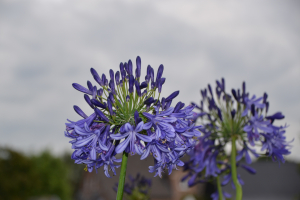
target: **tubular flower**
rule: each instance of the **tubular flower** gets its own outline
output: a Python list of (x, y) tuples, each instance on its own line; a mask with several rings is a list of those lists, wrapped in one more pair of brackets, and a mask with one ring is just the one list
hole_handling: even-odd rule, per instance
[(84, 99), (92, 109), (90, 116), (84, 113), (78, 106), (74, 106), (74, 110), (79, 116), (84, 118), (77, 121), (69, 121), (66, 125), (65, 136), (71, 138), (72, 149), (74, 149), (72, 156), (76, 163), (86, 165), (86, 169), (90, 172), (103, 166), (105, 175), (110, 178), (109, 170), (116, 174), (115, 168), (121, 166), (115, 163), (121, 162), (121, 159), (116, 159), (115, 155), (121, 153), (136, 154), (141, 155), (141, 159), (144, 159), (150, 155), (154, 158), (155, 166), (150, 166), (150, 172), (156, 172), (160, 175), (166, 168), (170, 174), (172, 170), (184, 164), (180, 159), (184, 154), (192, 149), (196, 143), (196, 138), (202, 134), (197, 130), (203, 126), (196, 126), (193, 122), (193, 118), (196, 114), (193, 110), (195, 106), (190, 105), (185, 108), (183, 103), (178, 102), (175, 107), (171, 106), (172, 102), (179, 93), (179, 91), (175, 91), (167, 97), (160, 98), (162, 87), (166, 80), (163, 76), (164, 66), (160, 65), (158, 69), (156, 77), (154, 77), (154, 69), (148, 64), (145, 81), (141, 81), (141, 59), (137, 56), (135, 72), (131, 60), (124, 63), (120, 63), (119, 71), (115, 72), (111, 69), (108, 76), (104, 74), (100, 75), (95, 69), (91, 68), (91, 73), (97, 85), (93, 85), (91, 81), (87, 81), (87, 88), (77, 83), (72, 84), (74, 88), (84, 94)]
[[(284, 115), (280, 112), (270, 115), (267, 114), (269, 106), (267, 99), (268, 95), (266, 93), (261, 97), (257, 98), (254, 94), (250, 99), (250, 95), (246, 91), (246, 86), (244, 82), (239, 90), (232, 89), (230, 94), (225, 91), (225, 79), (220, 81), (216, 81), (217, 85), (214, 93), (210, 85), (205, 89), (200, 91), (202, 98), (200, 105), (192, 104), (200, 111), (194, 115), (194, 120), (201, 119), (202, 128), (198, 128), (203, 134), (199, 137), (196, 133), (195, 136), (199, 139), (196, 144), (195, 148), (189, 151), (190, 160), (185, 163), (185, 170), (189, 172), (186, 178), (189, 178), (189, 185), (191, 186), (197, 183), (209, 180), (213, 180), (218, 177), (224, 175), (224, 179), (222, 186), (233, 180), (234, 186), (243, 184), (243, 182), (236, 173), (236, 167), (241, 166), (254, 175), (255, 170), (245, 165), (240, 165), (241, 159), (244, 157), (247, 164), (251, 164), (252, 160), (249, 153), (256, 157), (269, 156), (275, 161), (285, 163), (284, 156), (290, 154), (290, 142), (286, 142), (285, 132), (286, 126), (274, 126), (273, 121), (284, 119)], [(231, 144), (232, 149), (230, 158), (226, 153), (224, 149), (227, 144)], [(249, 147), (256, 146), (262, 147), (259, 153)], [(217, 200), (218, 196), (216, 192), (212, 197)], [(240, 144), (236, 150), (236, 143)]]

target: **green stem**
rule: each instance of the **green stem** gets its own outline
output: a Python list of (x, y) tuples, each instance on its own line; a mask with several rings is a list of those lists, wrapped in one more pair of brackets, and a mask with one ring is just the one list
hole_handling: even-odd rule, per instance
[(223, 200), (223, 195), (221, 185), (220, 178), (218, 175), (216, 179), (217, 179), (217, 187), (219, 196), (219, 200)]
[(236, 160), (236, 136), (232, 136), (232, 143), (231, 160), (231, 173), (232, 179), (236, 188), (236, 200), (242, 200), (242, 188), (238, 181), (237, 175)]
[(118, 186), (117, 196), (116, 200), (122, 200), (123, 198), (123, 194), (125, 182), (126, 172), (128, 156), (128, 152), (127, 154), (125, 151), (123, 152), (122, 161), (120, 175)]

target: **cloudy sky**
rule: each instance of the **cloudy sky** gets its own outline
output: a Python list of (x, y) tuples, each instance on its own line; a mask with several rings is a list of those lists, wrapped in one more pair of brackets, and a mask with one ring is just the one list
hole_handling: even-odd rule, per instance
[(192, 101), (199, 102), (200, 96), (199, 91), (210, 83), (214, 85), (216, 79), (225, 78), (227, 90), (240, 87), (242, 82), (246, 80), (248, 92), (260, 96), (265, 92), (269, 93), (270, 113), (281, 111), (287, 116), (282, 122), (290, 125), (287, 131), (288, 140), (294, 139), (292, 153), (287, 159), (300, 161), (300, 120), (299, 112), (300, 108), (300, 23), (299, 2), (295, 1), (211, 1), (132, 1), (30, 0), (26, 1), (0, 0), (0, 7), (0, 139), (0, 146), (8, 146), (31, 153), (35, 153), (47, 148), (58, 154), (71, 149), (67, 139), (63, 135), (66, 119), (78, 120), (79, 116), (73, 110), (73, 105), (78, 105), (89, 115), (92, 111), (86, 104), (81, 93), (72, 88), (71, 84), (75, 82), (85, 85), (87, 80), (93, 80), (89, 70), (92, 66), (100, 73), (106, 73), (111, 69), (117, 70), (119, 63), (135, 59), (137, 55), (141, 56), (143, 71), (149, 63), (156, 70), (161, 63), (165, 65), (164, 75), (167, 79), (162, 92), (165, 96), (176, 90), (180, 90), (180, 95), (176, 98), (188, 104)]

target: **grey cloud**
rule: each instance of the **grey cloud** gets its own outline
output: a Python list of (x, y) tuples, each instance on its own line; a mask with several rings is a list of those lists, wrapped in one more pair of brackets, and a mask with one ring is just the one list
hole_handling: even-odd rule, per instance
[[(9, 114), (1, 116), (1, 138), (4, 138), (0, 144), (14, 145), (26, 149), (30, 146), (39, 149), (46, 145), (54, 146), (57, 153), (71, 146), (63, 138), (64, 124), (67, 118), (75, 120), (80, 118), (73, 112), (72, 105), (79, 105), (87, 114), (91, 111), (83, 100), (83, 95), (73, 89), (71, 83), (76, 82), (85, 86), (87, 80), (93, 80), (89, 70), (92, 66), (100, 73), (107, 73), (110, 68), (117, 70), (119, 63), (141, 56), (144, 69), (148, 63), (156, 69), (162, 63), (165, 67), (164, 76), (167, 80), (162, 91), (165, 97), (175, 90), (181, 90), (178, 99), (188, 104), (192, 101), (199, 102), (199, 91), (209, 83), (214, 85), (216, 79), (225, 77), (228, 89), (240, 87), (243, 80), (247, 81), (249, 91), (261, 96), (265, 90), (269, 93), (271, 106), (274, 105), (286, 115), (292, 117), (294, 126), (291, 130), (295, 136), (298, 132), (300, 118), (293, 108), (299, 108), (300, 93), (296, 89), (300, 87), (298, 69), (300, 64), (299, 53), (299, 3), (290, 1), (284, 2), (271, 1), (263, 3), (258, 1), (248, 2), (214, 4), (202, 2), (185, 2), (198, 10), (194, 18), (187, 19), (182, 13), (186, 4), (178, 1), (179, 8), (165, 12), (161, 7), (163, 3), (147, 2), (107, 2), (91, 1), (87, 2), (77, 1), (34, 1), (20, 2), (2, 1), (0, 7), (0, 21), (2, 29), (0, 33), (0, 60), (1, 66), (0, 83), (10, 87), (1, 88), (0, 103), (1, 111)], [(13, 139), (19, 136), (24, 140), (18, 143)]]

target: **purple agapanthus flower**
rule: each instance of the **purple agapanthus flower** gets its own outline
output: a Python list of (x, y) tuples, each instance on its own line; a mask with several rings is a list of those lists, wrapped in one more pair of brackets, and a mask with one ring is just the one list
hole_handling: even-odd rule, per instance
[[(187, 153), (191, 158), (185, 164), (185, 170), (189, 174), (184, 178), (189, 178), (188, 184), (191, 186), (202, 181), (214, 180), (218, 177), (224, 176), (223, 185), (227, 184), (232, 178), (236, 179), (235, 184), (242, 185), (243, 183), (236, 171), (232, 166), (240, 166), (252, 174), (255, 174), (255, 170), (248, 166), (240, 164), (244, 159), (249, 165), (252, 161), (250, 154), (258, 158), (262, 155), (271, 157), (273, 161), (284, 162), (284, 156), (290, 154), (290, 142), (286, 141), (285, 131), (288, 126), (276, 126), (274, 121), (283, 119), (284, 115), (280, 112), (268, 116), (267, 113), (270, 104), (267, 99), (268, 95), (264, 92), (263, 97), (257, 98), (254, 94), (251, 99), (249, 94), (246, 90), (246, 85), (244, 82), (241, 89), (232, 89), (230, 94), (226, 92), (224, 79), (217, 81), (216, 92), (215, 94), (212, 88), (209, 84), (207, 89), (201, 90), (202, 99), (199, 106), (194, 103), (192, 105), (200, 111), (194, 115), (191, 111), (189, 116), (193, 117), (193, 123), (200, 117), (202, 126), (197, 127), (197, 132), (198, 130), (202, 133), (199, 137), (196, 133), (193, 137), (197, 137), (198, 141), (195, 144), (195, 148), (190, 149)], [(186, 142), (190, 135), (187, 131), (187, 121), (178, 119), (175, 126), (176, 134), (176, 140), (177, 144)], [(225, 147), (227, 145), (232, 147), (231, 155), (226, 154)], [(262, 148), (257, 152), (253, 149), (249, 148), (250, 145)], [(171, 116), (177, 116), (180, 111)], [(212, 198), (218, 198), (217, 193)], [(190, 108), (187, 107), (181, 110), (187, 110)], [(181, 131), (186, 133), (181, 135)], [(185, 136), (184, 141), (181, 136)], [(238, 186), (237, 190), (242, 188)]]
[(112, 139), (119, 140), (126, 138), (126, 139), (117, 146), (115, 150), (117, 154), (123, 152), (128, 146), (130, 152), (133, 154), (139, 150), (136, 149), (140, 147), (137, 146), (137, 138), (138, 138), (145, 142), (151, 142), (152, 140), (152, 138), (146, 135), (143, 135), (139, 133), (139, 132), (143, 130), (144, 123), (142, 121), (135, 127), (134, 127), (128, 123), (121, 127), (120, 132), (120, 133), (112, 135), (111, 136)]
[(65, 136), (70, 138), (73, 150), (72, 158), (78, 164), (82, 164), (86, 165), (86, 169), (90, 172), (103, 166), (105, 175), (110, 178), (109, 170), (116, 174), (115, 168), (120, 167), (114, 163), (122, 161), (115, 158), (116, 154), (122, 153), (126, 156), (136, 154), (141, 155), (142, 160), (151, 155), (152, 155), (156, 164), (148, 171), (161, 175), (164, 170), (171, 172), (184, 164), (180, 159), (196, 145), (197, 138), (202, 134), (198, 131), (202, 126), (196, 126), (194, 123), (196, 113), (192, 110), (196, 107), (192, 105), (184, 107), (184, 103), (178, 102), (175, 107), (172, 107), (172, 103), (179, 94), (179, 91), (175, 91), (168, 96), (160, 98), (162, 87), (167, 80), (163, 76), (164, 66), (160, 65), (155, 76), (154, 69), (148, 64), (147, 71), (144, 82), (141, 79), (141, 58), (136, 57), (136, 70), (134, 72), (132, 60), (120, 64), (119, 71), (109, 70), (109, 75), (102, 74), (101, 77), (95, 69), (91, 68), (90, 72), (98, 85), (93, 85), (91, 81), (87, 81), (87, 88), (77, 83), (72, 84), (74, 88), (84, 94), (84, 99), (92, 110), (90, 115), (85, 114), (78, 106), (74, 106), (75, 112), (84, 119), (76, 121), (69, 121), (66, 125)]
[(172, 140), (175, 136), (175, 130), (173, 126), (170, 123), (177, 121), (177, 118), (175, 117), (168, 117), (168, 115), (171, 115), (174, 109), (175, 108), (171, 107), (164, 111), (160, 112), (158, 107), (155, 107), (156, 113), (157, 114), (153, 115), (145, 112), (142, 114), (149, 119), (149, 123), (148, 121), (144, 126), (144, 130), (145, 128), (146, 130), (152, 127), (153, 126), (156, 130), (156, 140), (163, 139)]

